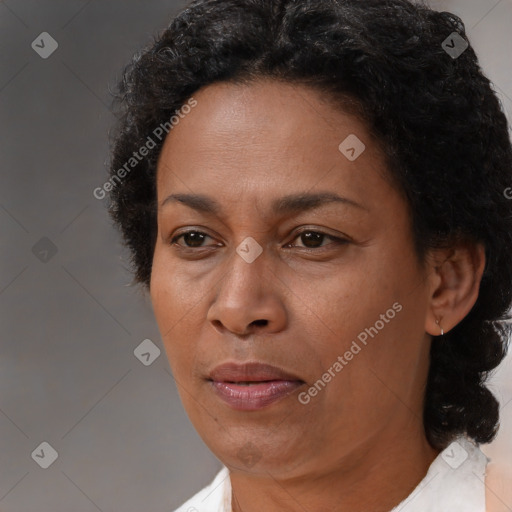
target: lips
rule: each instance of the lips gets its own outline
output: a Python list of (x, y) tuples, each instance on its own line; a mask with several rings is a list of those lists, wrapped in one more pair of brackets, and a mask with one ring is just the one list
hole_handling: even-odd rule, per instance
[(245, 382), (258, 382), (282, 380), (287, 381), (301, 381), (300, 378), (278, 367), (266, 364), (254, 362), (244, 363), (245, 364), (228, 363), (218, 366), (209, 374), (209, 379), (214, 381), (238, 383)]
[(245, 364), (229, 363), (218, 366), (211, 371), (208, 378), (216, 395), (228, 405), (234, 409), (247, 411), (260, 409), (284, 398), (303, 385), (304, 381), (295, 375), (275, 366), (256, 362), (243, 363)]

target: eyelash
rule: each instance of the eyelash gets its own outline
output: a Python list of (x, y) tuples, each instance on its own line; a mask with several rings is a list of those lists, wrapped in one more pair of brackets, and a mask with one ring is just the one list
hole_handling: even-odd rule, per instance
[[(298, 238), (305, 233), (312, 233), (320, 235), (324, 237), (333, 241), (333, 245), (344, 245), (350, 242), (348, 239), (333, 236), (328, 234), (321, 231), (310, 229), (304, 229), (299, 232), (298, 231), (292, 241), (296, 240)], [(181, 248), (186, 250), (203, 249), (208, 246), (191, 247), (187, 246), (182, 246), (176, 243), (179, 239), (188, 234), (193, 233), (204, 235), (211, 238), (207, 233), (202, 232), (198, 230), (193, 229), (181, 233), (175, 236), (170, 240), (170, 244), (174, 245), (175, 244)], [(324, 245), (314, 248), (306, 247), (300, 247), (300, 249), (307, 251), (317, 251), (327, 248), (330, 244)]]

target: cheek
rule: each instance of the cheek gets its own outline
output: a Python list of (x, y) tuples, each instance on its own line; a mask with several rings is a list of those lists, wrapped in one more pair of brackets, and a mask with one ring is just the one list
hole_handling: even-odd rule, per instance
[(392, 411), (413, 410), (417, 401), (421, 383), (428, 366), (428, 346), (424, 338), (424, 294), (419, 286), (412, 294), (409, 287), (389, 277), (376, 283), (374, 288), (360, 301), (358, 306), (351, 309), (341, 307), (338, 317), (338, 332), (342, 333), (334, 350), (326, 348), (327, 357), (323, 357), (324, 368), (332, 368), (339, 355), (344, 359), (327, 391), (326, 399), (331, 405), (334, 418), (341, 411), (364, 411), (362, 415), (353, 417), (351, 421), (359, 429), (364, 429), (366, 424), (374, 422), (379, 423)]
[[(421, 285), (424, 279), (417, 266), (414, 252), (398, 250), (400, 246), (396, 243), (396, 249), (382, 247), (361, 251), (353, 264), (331, 273), (323, 279), (321, 288), (302, 290), (310, 299), (309, 303), (321, 322), (317, 321), (318, 333), (314, 345), (315, 352), (321, 356), (322, 368), (327, 369), (333, 365), (339, 356), (346, 356), (342, 374), (354, 376), (353, 382), (364, 382), (370, 389), (380, 378), (391, 383), (401, 380), (409, 381), (418, 367), (418, 359), (423, 357), (424, 319), (426, 307), (425, 287)], [(377, 372), (377, 378), (371, 371)]]
[(201, 304), (201, 299), (205, 293), (203, 284), (187, 274), (179, 263), (169, 257), (168, 250), (159, 240), (156, 245), (152, 266), (150, 293), (154, 311), (158, 323), (162, 331), (162, 335), (172, 329), (179, 329), (181, 324), (187, 322), (189, 316), (196, 314)]
[(180, 369), (187, 367), (192, 363), (188, 361), (193, 352), (194, 341), (199, 339), (198, 331), (200, 324), (198, 315), (201, 315), (202, 297), (204, 292), (193, 286), (161, 257), (161, 253), (157, 249), (153, 263), (150, 288), (151, 301), (154, 313), (171, 368), (175, 372), (180, 373)]
[(313, 286), (304, 285), (297, 291), (315, 314), (319, 328), (324, 331), (324, 338), (320, 338), (317, 346), (323, 345), (329, 355), (348, 349), (352, 341), (361, 333), (363, 339), (365, 330), (379, 321), (378, 327), (382, 327), (380, 316), (390, 310), (386, 319), (396, 317), (396, 312), (392, 305), (401, 298), (401, 284), (403, 276), (394, 275), (391, 264), (385, 258), (383, 253), (377, 254), (377, 251), (363, 251), (358, 251), (352, 263), (335, 268)]

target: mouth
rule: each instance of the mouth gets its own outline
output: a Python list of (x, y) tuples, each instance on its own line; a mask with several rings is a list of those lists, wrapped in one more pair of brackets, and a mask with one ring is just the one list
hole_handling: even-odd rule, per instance
[(251, 384), (257, 382), (267, 382), (279, 380), (290, 381), (300, 381), (301, 378), (279, 367), (265, 363), (253, 362), (240, 363), (230, 362), (219, 365), (212, 370), (208, 376), (208, 380), (223, 382)]
[(240, 386), (250, 386), (262, 383), (275, 382), (270, 380), (268, 381), (242, 381), (238, 382), (234, 381), (226, 381), (226, 383), (231, 384), (236, 384)]
[(215, 367), (207, 379), (210, 383), (214, 392), (222, 401), (235, 410), (252, 411), (264, 408), (286, 397), (306, 383), (302, 379), (276, 366), (255, 362), (241, 364), (233, 363), (228, 363)]

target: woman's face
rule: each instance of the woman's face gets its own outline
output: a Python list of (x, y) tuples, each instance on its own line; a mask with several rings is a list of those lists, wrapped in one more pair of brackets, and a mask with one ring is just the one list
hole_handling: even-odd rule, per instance
[[(423, 435), (422, 402), (427, 373), (430, 337), (424, 332), (431, 288), (428, 267), (421, 266), (414, 251), (410, 215), (404, 198), (385, 178), (385, 163), (363, 123), (333, 108), (312, 89), (265, 80), (248, 85), (217, 83), (195, 93), (197, 105), (169, 132), (160, 157), (157, 176), (158, 228), (150, 287), (152, 303), (169, 361), (186, 411), (202, 439), (225, 465), (251, 472), (298, 475), (335, 465), (355, 451), (408, 435)], [(251, 363), (278, 367), (271, 370)]]

